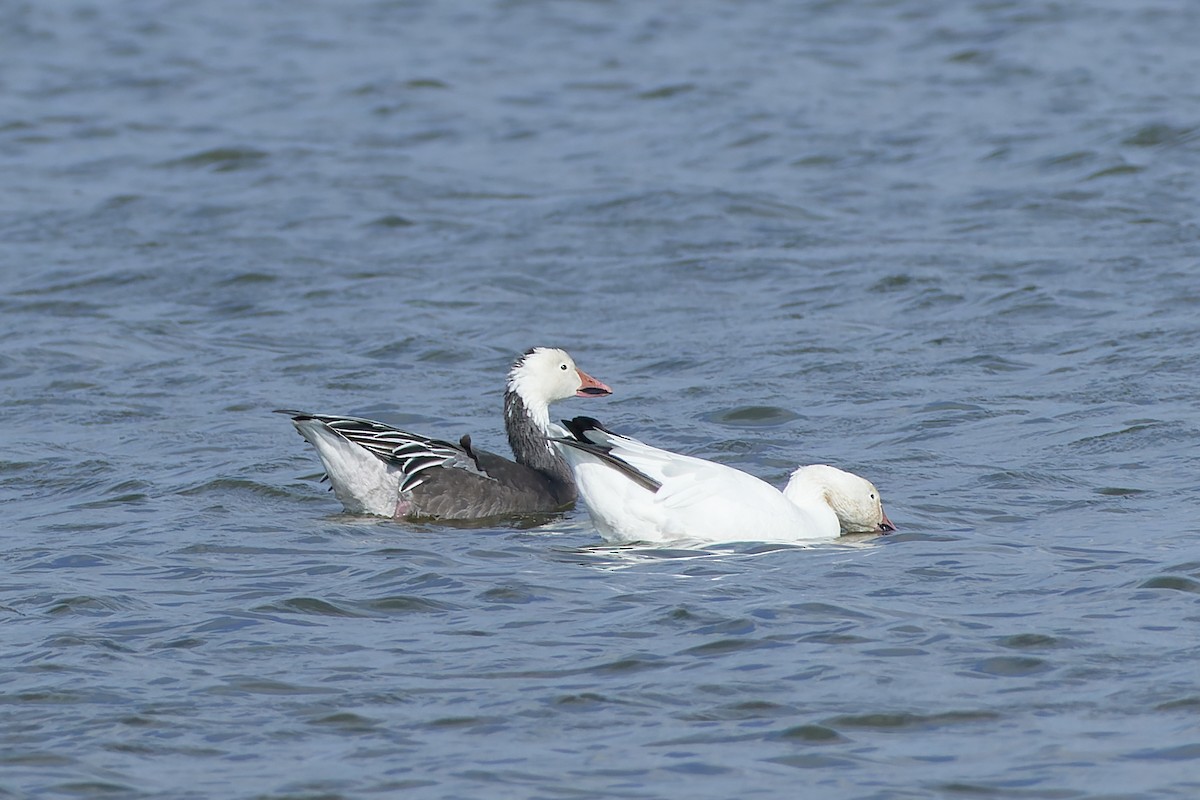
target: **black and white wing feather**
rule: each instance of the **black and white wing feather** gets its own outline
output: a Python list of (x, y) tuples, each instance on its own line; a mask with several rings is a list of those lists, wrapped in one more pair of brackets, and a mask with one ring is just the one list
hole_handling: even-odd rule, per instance
[(634, 440), (614, 434), (593, 418), (581, 416), (561, 422), (572, 435), (568, 437), (551, 437), (551, 441), (587, 453), (616, 470), (635, 483), (653, 493), (658, 492), (662, 485), (660, 481), (634, 466), (615, 452), (620, 449), (621, 443), (629, 444), (638, 443)]
[(459, 445), (407, 432), (369, 419), (344, 416), (312, 414), (282, 409), (279, 413), (289, 414), (296, 420), (315, 420), (389, 464), (398, 468), (403, 476), (399, 485), (399, 493), (410, 491), (423, 484), (429, 476), (428, 471), (435, 468), (461, 469), (489, 480), (496, 480), (482, 469), (471, 447), (469, 437), (464, 436)]

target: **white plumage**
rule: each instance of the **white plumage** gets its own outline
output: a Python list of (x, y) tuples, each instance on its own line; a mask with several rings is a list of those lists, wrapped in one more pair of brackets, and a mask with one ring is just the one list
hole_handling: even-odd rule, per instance
[(815, 465), (797, 468), (783, 492), (752, 475), (718, 463), (666, 451), (608, 431), (591, 418), (579, 417), (565, 422), (570, 435), (553, 439), (574, 473), (579, 494), (602, 536), (610, 542), (686, 542), (709, 543), (736, 541), (793, 542), (836, 538), (843, 532), (887, 532), (895, 529), (884, 513), (877, 488), (863, 478), (829, 466)]

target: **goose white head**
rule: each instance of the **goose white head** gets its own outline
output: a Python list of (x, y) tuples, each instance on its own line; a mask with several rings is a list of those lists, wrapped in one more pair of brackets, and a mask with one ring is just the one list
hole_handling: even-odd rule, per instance
[(818, 496), (833, 509), (838, 519), (842, 533), (888, 533), (897, 529), (884, 512), (879, 491), (870, 481), (848, 472), (826, 465), (800, 466), (792, 475), (782, 494), (800, 506)]
[(612, 392), (608, 386), (579, 370), (570, 355), (563, 350), (556, 348), (535, 347), (528, 351), (515, 362), (509, 374), (507, 384), (508, 388), (518, 394), (526, 404), (547, 405), (553, 401), (575, 396), (587, 397), (608, 395)]
[[(534, 347), (518, 358), (510, 371), (507, 382), (507, 391), (518, 396), (525, 411), (541, 431), (546, 431), (549, 425), (548, 406), (554, 401), (574, 396), (589, 397), (610, 395), (612, 390), (605, 384), (593, 378), (579, 369), (569, 354), (558, 348)], [(506, 413), (517, 413), (515, 407), (506, 401)]]

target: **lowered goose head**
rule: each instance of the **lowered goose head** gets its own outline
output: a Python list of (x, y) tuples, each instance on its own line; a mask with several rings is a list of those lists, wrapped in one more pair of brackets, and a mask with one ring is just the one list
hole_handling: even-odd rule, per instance
[(800, 467), (794, 472), (783, 492), (787, 498), (798, 505), (809, 503), (819, 498), (833, 509), (838, 519), (842, 533), (889, 533), (897, 529), (884, 512), (879, 491), (871, 482), (854, 474), (826, 465), (810, 465)]

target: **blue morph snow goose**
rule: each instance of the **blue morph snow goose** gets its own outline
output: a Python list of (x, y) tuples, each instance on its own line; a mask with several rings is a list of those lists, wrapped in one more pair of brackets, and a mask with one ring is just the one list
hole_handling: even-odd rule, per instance
[(592, 397), (612, 394), (610, 388), (577, 368), (571, 357), (562, 349), (534, 347), (518, 358), (509, 373), (504, 396), (504, 422), (515, 460), (472, 447), (469, 435), (454, 443), (407, 432), (373, 420), (286, 410), (298, 432), (315, 447), (335, 494), (347, 512), (413, 519), (469, 520), (560, 511), (570, 507), (576, 499), (576, 486), (570, 469), (547, 437), (563, 433), (550, 422), (548, 408), (551, 402), (573, 396)]

